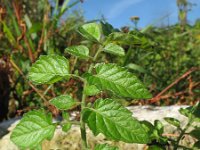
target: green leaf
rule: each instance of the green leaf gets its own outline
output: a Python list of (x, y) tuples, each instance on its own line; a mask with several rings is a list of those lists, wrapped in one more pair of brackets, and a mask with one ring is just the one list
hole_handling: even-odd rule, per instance
[(76, 101), (69, 95), (63, 95), (56, 97), (51, 100), (50, 99), (50, 103), (56, 107), (61, 110), (66, 110), (70, 109), (76, 105)]
[(111, 99), (98, 99), (94, 104), (94, 108), (84, 108), (82, 113), (84, 122), (88, 124), (89, 127), (96, 136), (100, 133), (104, 134), (107, 138), (118, 141), (121, 141), (129, 143), (147, 143), (149, 142), (148, 135), (144, 128), (143, 128), (142, 124), (139, 123), (139, 121), (132, 117), (132, 113), (127, 109), (119, 103)]
[(23, 148), (34, 148), (40, 144), (41, 144), (43, 140), (47, 139), (50, 140), (53, 136), (56, 126), (52, 124), (52, 117), (50, 114), (46, 115), (43, 110), (35, 110), (29, 112), (24, 115), (20, 122), (13, 131), (11, 135), (11, 139), (18, 147)]
[(196, 104), (198, 105), (192, 106), (194, 107), (192, 113), (196, 118), (196, 122), (198, 120), (200, 123), (200, 103)]
[(63, 119), (64, 119), (68, 121), (69, 121), (70, 117), (69, 113), (67, 112), (62, 111), (62, 115)]
[(200, 128), (197, 128), (193, 130), (188, 134), (195, 138), (199, 140), (200, 140)]
[(86, 46), (82, 45), (78, 45), (80, 46), (73, 46), (66, 48), (66, 52), (67, 52), (75, 56), (79, 57), (83, 59), (85, 59), (89, 58), (89, 50)]
[(190, 110), (191, 107), (187, 107), (189, 108), (181, 108), (179, 109), (179, 113), (185, 116), (190, 118), (192, 115), (191, 111)]
[(143, 73), (147, 72), (146, 71), (144, 68), (136, 64), (131, 63), (127, 65), (127, 68), (132, 70), (137, 71)]
[(143, 126), (146, 131), (150, 133), (152, 133), (153, 129), (154, 131), (154, 127), (150, 122), (143, 120), (145, 121), (140, 121), (140, 122)]
[(40, 31), (41, 31), (42, 27), (42, 23), (33, 23), (33, 24), (29, 30), (28, 29), (29, 34), (36, 33)]
[(34, 150), (42, 150), (42, 145), (41, 144), (35, 147), (34, 146)]
[(62, 131), (67, 132), (71, 129), (72, 124), (69, 122), (68, 122), (62, 125)]
[(138, 37), (131, 34), (119, 32), (114, 32), (109, 35), (108, 36), (106, 40), (106, 43), (108, 43), (112, 42), (120, 45), (125, 45), (134, 46), (138, 45), (137, 46), (142, 44), (141, 39)]
[(114, 29), (112, 25), (107, 22), (100, 21), (102, 29), (104, 35), (107, 36), (116, 30), (118, 29)]
[(3, 32), (5, 35), (4, 36), (9, 40), (10, 44), (14, 45), (14, 47), (17, 43), (13, 35), (13, 33), (4, 21), (1, 22), (3, 26)]
[(200, 141), (197, 141), (193, 146), (194, 149), (199, 150), (200, 148)]
[(119, 150), (119, 148), (112, 146), (111, 146), (107, 144), (100, 144), (96, 145), (94, 150)]
[(164, 150), (166, 149), (162, 147), (157, 145), (152, 145), (148, 147), (148, 150)]
[(180, 121), (174, 118), (169, 117), (165, 117), (164, 120), (170, 124), (176, 126), (176, 127), (180, 127)]
[(79, 30), (80, 34), (86, 38), (86, 39), (94, 41), (100, 41), (101, 35), (101, 30), (100, 25), (99, 25), (96, 23), (90, 23), (86, 24), (80, 27)]
[(198, 105), (188, 107), (184, 109), (184, 108), (179, 109), (179, 112), (183, 115), (189, 118), (192, 118), (194, 120), (192, 121), (200, 122), (200, 103), (196, 104)]
[(61, 8), (61, 13), (64, 13), (66, 10), (68, 6), (69, 0), (65, 0)]
[(85, 75), (86, 80), (87, 80), (90, 85), (95, 85), (102, 90), (107, 90), (111, 91), (120, 96), (138, 99), (144, 98), (151, 98), (151, 95), (145, 87), (139, 80), (136, 76), (129, 72), (124, 68), (118, 66), (114, 64), (98, 64), (94, 67), (96, 68), (96, 73), (95, 75), (89, 74), (89, 73)]
[(123, 48), (122, 47), (112, 43), (107, 44), (104, 48), (104, 51), (108, 53), (120, 56), (125, 56), (125, 52)]
[(154, 123), (155, 128), (158, 132), (159, 135), (162, 135), (164, 132), (164, 127), (161, 121), (157, 120), (155, 120)]
[(87, 96), (91, 96), (96, 95), (102, 91), (100, 90), (94, 85), (87, 85), (84, 90), (84, 92)]
[(40, 56), (40, 58), (34, 63), (30, 69), (28, 77), (31, 81), (37, 84), (51, 84), (63, 79), (64, 78), (69, 77), (69, 63), (67, 59), (65, 57), (56, 55), (48, 55), (44, 56)]

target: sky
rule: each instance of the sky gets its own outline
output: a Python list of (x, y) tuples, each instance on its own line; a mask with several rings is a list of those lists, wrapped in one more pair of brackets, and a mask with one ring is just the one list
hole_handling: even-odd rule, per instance
[[(115, 27), (119, 28), (123, 26), (133, 26), (133, 24), (130, 20), (131, 15), (132, 16), (139, 16), (140, 18), (138, 25), (139, 28), (143, 28), (149, 25), (154, 25), (159, 26), (163, 25), (174, 24), (178, 22), (178, 10), (176, 4), (176, 0), (84, 0), (84, 3), (80, 3), (76, 8), (80, 8), (83, 10), (85, 18), (88, 20), (99, 19), (103, 16), (104, 16), (107, 21)], [(191, 10), (188, 14), (188, 20), (190, 24), (194, 23), (196, 19), (200, 18), (200, 0), (190, 0), (190, 2), (194, 3), (197, 5), (192, 7), (192, 12)]]

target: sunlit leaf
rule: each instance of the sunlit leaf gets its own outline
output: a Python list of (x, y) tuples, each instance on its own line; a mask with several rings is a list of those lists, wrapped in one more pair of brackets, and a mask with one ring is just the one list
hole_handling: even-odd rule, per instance
[(107, 138), (117, 141), (123, 141), (129, 143), (147, 143), (148, 141), (148, 135), (147, 133), (141, 124), (136, 119), (132, 117), (132, 113), (127, 109), (119, 103), (111, 99), (98, 99), (94, 104), (94, 108), (84, 108), (83, 112), (82, 113), (84, 122), (86, 122), (94, 134), (97, 135), (100, 133), (104, 134)]
[(72, 124), (69, 122), (68, 122), (62, 125), (62, 131), (67, 132), (71, 129)]
[(174, 118), (169, 117), (165, 117), (164, 120), (168, 122), (168, 123), (177, 127), (180, 127), (180, 121)]
[(101, 90), (100, 90), (94, 85), (87, 85), (85, 88), (84, 93), (89, 96), (92, 96), (97, 94), (101, 92)]
[(179, 109), (179, 112), (183, 115), (189, 118), (193, 118), (194, 121), (199, 122), (200, 122), (200, 103), (196, 104), (198, 105), (187, 107), (188, 108), (183, 108)]
[(54, 133), (56, 126), (52, 124), (52, 116), (50, 115), (46, 115), (43, 110), (36, 110), (28, 112), (24, 115), (20, 122), (13, 131), (11, 135), (11, 139), (18, 147), (23, 148), (34, 148), (40, 144), (41, 144), (42, 141), (46, 139), (50, 140), (52, 137)]
[(124, 33), (120, 32), (114, 32), (109, 35), (108, 36), (107, 41), (106, 39), (106, 43), (110, 43), (111, 42), (121, 45), (127, 45), (132, 46), (137, 45), (141, 45), (142, 42), (141, 42), (140, 38), (131, 34)]
[(160, 136), (161, 135), (164, 133), (164, 127), (161, 121), (157, 120), (155, 120), (154, 123), (155, 128), (158, 132)]
[(85, 37), (86, 39), (94, 41), (100, 41), (101, 35), (101, 29), (99, 24), (95, 23), (87, 23), (89, 24), (85, 24), (79, 28), (79, 33), (80, 31), (81, 35)]
[(70, 116), (68, 112), (63, 111), (62, 114), (63, 119), (67, 120), (67, 122), (70, 118)]
[(56, 97), (51, 100), (50, 99), (50, 103), (56, 107), (61, 110), (67, 110), (71, 108), (76, 105), (76, 101), (69, 95), (63, 95)]
[(136, 64), (131, 63), (127, 65), (127, 68), (131, 70), (137, 71), (143, 73), (147, 72), (146, 71), (144, 68)]
[(89, 58), (89, 50), (86, 46), (82, 45), (78, 45), (80, 46), (72, 46), (65, 49), (65, 51), (75, 56), (80, 57), (80, 58), (85, 59)]
[(108, 53), (120, 56), (124, 56), (125, 55), (125, 51), (124, 50), (121, 46), (111, 43), (107, 44), (104, 48), (104, 51)]
[(37, 84), (51, 84), (63, 79), (69, 76), (69, 63), (67, 59), (65, 57), (56, 55), (49, 55), (43, 56), (45, 55), (41, 56), (40, 57), (35, 63), (34, 63), (30, 69), (28, 77), (30, 80)]
[(120, 96), (138, 99), (147, 98), (151, 98), (151, 95), (142, 83), (141, 83), (137, 77), (129, 72), (124, 68), (118, 66), (114, 64), (98, 64), (95, 66), (96, 72), (97, 73), (93, 75), (91, 74), (86, 74), (85, 77), (90, 85), (95, 85), (99, 88), (103, 90), (107, 90), (111, 91)]

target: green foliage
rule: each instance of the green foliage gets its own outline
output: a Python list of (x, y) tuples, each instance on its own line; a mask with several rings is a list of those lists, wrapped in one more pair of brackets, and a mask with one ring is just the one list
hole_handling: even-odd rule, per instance
[[(145, 48), (138, 48), (132, 51), (129, 61), (129, 63), (133, 63), (142, 67), (147, 71), (144, 73), (135, 71), (139, 77), (144, 78), (143, 82), (153, 83), (155, 86), (153, 91), (161, 91), (170, 84), (174, 82), (178, 78), (185, 73), (190, 69), (194, 67), (198, 67), (200, 65), (199, 62), (200, 54), (198, 49), (200, 48), (200, 40), (198, 37), (200, 33), (198, 28), (194, 25), (195, 26), (186, 26), (185, 30), (181, 32), (181, 27), (178, 25), (171, 26), (162, 28), (152, 27), (145, 31), (140, 37), (147, 39), (147, 43)], [(186, 79), (183, 79), (169, 90), (168, 92), (172, 95), (181, 91), (187, 93), (177, 97), (178, 98), (169, 97), (168, 100), (171, 104), (173, 104), (180, 100), (180, 97), (184, 98), (183, 100), (187, 102), (192, 101), (198, 98), (200, 93), (197, 87), (193, 88), (194, 95), (189, 95), (192, 93), (188, 93), (189, 83)], [(199, 79), (199, 71), (196, 71), (191, 74), (192, 81), (197, 83)]]
[[(48, 0), (40, 0), (36, 1), (32, 0), (20, 0), (19, 2), (7, 1), (2, 1), (1, 5), (5, 11), (5, 17), (2, 18), (0, 24), (0, 32), (3, 36), (0, 37), (1, 43), (0, 53), (0, 57), (5, 56), (9, 59), (12, 64), (13, 65), (9, 64), (12, 69), (10, 67), (11, 72), (9, 72), (12, 77), (11, 87), (12, 93), (17, 105), (13, 107), (16, 109), (26, 109), (26, 107), (34, 107), (38, 108), (43, 106), (42, 98), (43, 100), (47, 97), (53, 98), (53, 93), (51, 89), (54, 88), (54, 85), (47, 89), (45, 85), (38, 88), (30, 85), (30, 82), (26, 82), (27, 80), (27, 74), (31, 64), (37, 60), (40, 55), (54, 54), (58, 54), (63, 55), (65, 48), (72, 45), (79, 45), (81, 37), (75, 30), (82, 24), (85, 22), (82, 13), (79, 11), (67, 11), (72, 7), (81, 2), (78, 0), (69, 3), (65, 0), (62, 6), (57, 7)], [(56, 89), (54, 94), (58, 95), (63, 92), (63, 86), (59, 85), (59, 88)], [(64, 17), (65, 21), (61, 23), (61, 19), (66, 12), (68, 15)], [(41, 92), (35, 92), (35, 90), (39, 91)], [(71, 61), (69, 58), (69, 62)]]
[(168, 122), (168, 123), (177, 127), (180, 127), (180, 121), (174, 118), (167, 117), (163, 119)]
[(101, 30), (100, 25), (99, 25), (95, 23), (88, 23), (90, 24), (86, 24), (80, 27), (79, 30), (79, 31), (81, 34), (83, 36), (87, 39), (93, 41), (100, 41), (101, 35)]
[[(72, 78), (80, 80), (83, 84), (82, 95), (81, 102), (76, 102), (70, 95), (70, 93), (56, 97), (50, 100), (49, 104), (53, 105), (63, 112), (63, 121), (60, 122), (63, 131), (66, 132), (70, 130), (72, 123), (66, 110), (71, 109), (81, 104), (81, 113), (80, 124), (82, 140), (82, 148), (84, 149), (88, 148), (86, 137), (85, 122), (96, 136), (97, 135), (102, 132), (109, 140), (122, 141), (130, 143), (146, 143), (150, 142), (148, 130), (136, 119), (132, 117), (132, 113), (122, 105), (116, 101), (108, 98), (96, 100), (93, 105), (86, 101), (88, 95), (94, 95), (103, 90), (106, 92), (110, 91), (122, 97), (141, 99), (151, 98), (151, 95), (142, 83), (136, 76), (129, 72), (125, 68), (121, 67), (116, 64), (106, 63), (97, 63), (97, 59), (101, 52), (103, 52), (103, 43), (106, 41), (101, 41), (102, 34), (100, 25), (96, 23), (90, 23), (79, 27), (79, 32), (92, 43), (98, 44), (98, 50), (96, 51), (94, 56), (90, 56), (90, 49), (84, 45), (75, 46), (71, 46), (66, 49), (67, 52), (80, 58), (91, 58), (92, 62), (86, 69), (84, 73), (80, 74), (77, 72), (73, 73), (74, 68), (70, 69), (69, 65), (70, 61), (63, 56), (55, 55), (46, 55), (40, 56), (38, 60), (32, 65), (29, 71), (29, 80), (36, 84), (52, 84), (62, 80)], [(30, 148), (34, 147), (41, 143), (43, 139), (47, 138), (49, 139), (56, 127), (49, 122), (48, 123), (49, 130), (43, 130), (43, 124), (39, 124), (51, 119), (49, 117), (38, 123), (39, 125), (32, 129), (26, 128), (26, 133), (30, 131), (30, 134), (24, 135), (22, 139), (19, 130), (28, 124), (23, 120), (32, 121), (36, 124), (36, 120), (45, 117), (44, 111), (34, 111), (26, 114), (17, 127), (15, 128), (11, 137), (13, 142), (17, 144), (19, 147)], [(104, 48), (108, 52), (112, 54), (115, 48), (114, 54), (121, 56), (124, 55), (124, 51), (122, 47), (112, 43), (108, 43)], [(31, 142), (26, 144), (23, 142), (24, 138), (29, 138), (35, 131), (38, 136), (34, 136), (33, 143)], [(96, 147), (96, 149), (118, 149), (107, 145), (101, 145)], [(37, 113), (37, 116), (33, 117), (32, 113)], [(37, 131), (38, 127), (41, 134), (37, 134)], [(74, 61), (74, 66), (76, 66), (77, 61)]]
[(52, 118), (50, 114), (45, 114), (43, 110), (33, 110), (35, 111), (31, 111), (24, 115), (20, 122), (16, 127), (12, 133), (11, 136), (11, 140), (17, 145), (21, 148), (25, 149), (28, 148), (34, 148), (42, 143), (42, 141), (46, 139), (51, 140), (51, 139), (54, 134), (55, 129), (56, 127), (52, 122)]
[(151, 98), (151, 94), (147, 91), (143, 84), (138, 80), (138, 78), (129, 72), (124, 68), (120, 67), (115, 64), (97, 64), (95, 67), (96, 73), (95, 75), (89, 74), (85, 75), (88, 82), (90, 84), (96, 85), (98, 87), (103, 90), (107, 90), (111, 91), (120, 96), (134, 98), (138, 99), (145, 98)]
[(66, 50), (67, 52), (75, 56), (79, 57), (83, 59), (85, 59), (89, 58), (89, 50), (86, 46), (82, 45), (78, 45), (80, 46), (76, 46), (68, 47)]
[(62, 125), (62, 131), (67, 132), (71, 129), (72, 124), (69, 122)]
[(179, 112), (183, 115), (189, 118), (194, 118), (192, 119), (196, 122), (200, 122), (200, 113), (199, 112), (200, 108), (200, 104), (198, 103), (197, 105), (188, 107), (189, 108), (184, 109), (180, 109)]
[(193, 146), (193, 148), (198, 150), (199, 148), (200, 150), (200, 141), (197, 141)]
[(124, 49), (121, 47), (115, 44), (111, 43), (109, 44), (108, 44), (104, 47), (104, 51), (108, 53), (109, 53), (120, 56), (124, 56), (125, 54)]
[(87, 85), (84, 90), (84, 92), (87, 96), (91, 96), (96, 95), (101, 92), (95, 85), (90, 85), (92, 86), (88, 85)]
[[(62, 15), (75, 5), (81, 1), (78, 0), (71, 3), (67, 0), (61, 5), (51, 6), (48, 1), (42, 0), (37, 2), (30, 0), (25, 2), (25, 7), (23, 7), (22, 14), (18, 15), (14, 8), (11, 1), (4, 1), (7, 11), (7, 17), (1, 21), (3, 34), (0, 51), (0, 55), (8, 54), (13, 66), (19, 72), (13, 72), (12, 94), (18, 100), (19, 104), (18, 108), (22, 109), (27, 106), (44, 107), (42, 100), (52, 105), (61, 110), (63, 118), (61, 122), (55, 123), (61, 125), (64, 132), (68, 132), (73, 124), (67, 110), (83, 110), (80, 117), (80, 123), (83, 143), (82, 148), (88, 148), (85, 132), (85, 122), (95, 134), (102, 133), (110, 140), (123, 141), (128, 142), (147, 143), (150, 149), (165, 149), (170, 142), (174, 149), (183, 148), (179, 141), (187, 134), (197, 139), (197, 141), (192, 147), (198, 149), (200, 144), (198, 136), (199, 132), (199, 127), (195, 127), (192, 131), (186, 132), (194, 122), (200, 122), (200, 105), (193, 106), (185, 109), (181, 109), (180, 113), (189, 118), (188, 123), (186, 127), (182, 127), (181, 123), (175, 118), (164, 118), (167, 122), (176, 127), (181, 134), (176, 140), (164, 136), (164, 128), (161, 122), (157, 120), (153, 124), (133, 118), (131, 113), (114, 99), (109, 99), (111, 93), (115, 96), (126, 99), (146, 99), (151, 98), (151, 95), (145, 87), (151, 87), (151, 91), (153, 95), (159, 92), (192, 67), (200, 67), (200, 60), (199, 62), (200, 55), (199, 51), (200, 45), (200, 28), (198, 20), (192, 27), (186, 24), (183, 31), (180, 25), (170, 26), (166, 28), (150, 27), (141, 31), (135, 30), (124, 33), (117, 29), (115, 29), (108, 23), (102, 20), (99, 24), (94, 22), (86, 24), (81, 12), (76, 11), (72, 14), (69, 14), (64, 22), (60, 22)], [(45, 114), (43, 110), (35, 111), (36, 110), (26, 113), (11, 135), (11, 140), (22, 149), (41, 149), (42, 141), (46, 139), (50, 140), (53, 135), (56, 125), (52, 123), (51, 115)], [(199, 97), (198, 82), (199, 72), (195, 72), (190, 75), (190, 79), (180, 82), (169, 90), (169, 95), (179, 91), (185, 93), (183, 96), (187, 102), (195, 100)], [(97, 145), (95, 149), (119, 149), (104, 144), (102, 145)], [(23, 20), (28, 30), (25, 32), (19, 23)], [(26, 80), (27, 72), (29, 80), (35, 84), (41, 84), (36, 87)], [(101, 96), (106, 98), (95, 101), (96, 98)], [(171, 101), (170, 97), (170, 103), (177, 103), (176, 98)], [(87, 41), (80, 41), (85, 38)], [(190, 85), (197, 85), (191, 88)], [(14, 17), (19, 15), (21, 18)], [(59, 96), (52, 99), (55, 95)], [(43, 55), (38, 58), (39, 54)], [(143, 80), (144, 84), (139, 79)], [(120, 57), (113, 57), (115, 55)], [(45, 84), (52, 84), (48, 86)], [(35, 63), (30, 67), (33, 62)]]
[(50, 103), (55, 106), (60, 110), (66, 110), (70, 109), (76, 105), (77, 104), (75, 100), (69, 95), (63, 95), (56, 97), (50, 100)]
[(199, 137), (200, 133), (200, 128), (197, 128), (193, 130), (189, 133), (190, 135), (198, 140), (200, 140), (200, 135)]
[[(180, 142), (186, 134), (196, 139), (197, 140), (194, 144), (193, 147), (194, 149), (198, 149), (199, 147), (199, 143), (200, 137), (199, 139), (200, 131), (200, 130), (198, 126), (194, 126), (196, 121), (198, 122), (200, 118), (200, 116), (198, 116), (194, 117), (196, 113), (200, 111), (199, 103), (198, 103), (194, 106), (193, 106), (183, 109), (183, 108), (179, 110), (180, 113), (188, 118), (188, 120), (186, 126), (181, 125), (181, 124), (177, 119), (173, 118), (168, 118), (170, 117), (164, 118), (169, 124), (170, 124), (176, 127), (178, 129), (176, 130), (180, 132), (180, 134), (174, 142), (171, 138), (166, 139), (169, 141), (173, 141), (173, 148), (176, 150), (179, 148), (189, 149), (191, 149), (180, 144)], [(160, 135), (160, 139), (167, 138), (160, 134)], [(159, 144), (163, 144), (163, 141), (159, 141), (158, 140)], [(162, 128), (161, 126), (160, 130)], [(163, 132), (164, 131), (160, 132), (163, 133)], [(193, 129), (192, 131), (190, 130)], [(167, 144), (166, 142), (165, 145)]]
[(153, 145), (151, 146), (149, 146), (148, 150), (164, 150), (161, 146)]
[(127, 109), (117, 102), (111, 99), (100, 99), (96, 100), (93, 107), (91, 108), (84, 108), (82, 113), (84, 122), (86, 122), (91, 130), (93, 131), (94, 135), (98, 135), (99, 133), (103, 133), (107, 138), (118, 141), (123, 141), (129, 143), (147, 143), (148, 141), (148, 135), (141, 125), (136, 119), (132, 118), (132, 113)]
[(146, 70), (142, 67), (136, 64), (131, 63), (127, 65), (127, 68), (130, 70), (138, 71), (140, 73), (146, 73)]
[(36, 61), (36, 63), (34, 63), (29, 72), (29, 76), (28, 74), (30, 80), (37, 84), (42, 84), (46, 83), (47, 84), (51, 84), (63, 79), (63, 78), (67, 78), (69, 75), (69, 63), (67, 59), (65, 57), (56, 55), (51, 55), (49, 56), (40, 56), (39, 60)]

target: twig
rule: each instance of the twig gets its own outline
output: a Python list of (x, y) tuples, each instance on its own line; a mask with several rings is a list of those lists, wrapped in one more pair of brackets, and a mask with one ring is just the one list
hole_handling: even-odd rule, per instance
[(168, 86), (164, 89), (158, 94), (154, 97), (151, 99), (150, 98), (150, 103), (154, 103), (160, 100), (160, 97), (167, 91), (172, 87), (178, 83), (180, 81), (186, 77), (193, 72), (197, 70), (199, 70), (199, 68), (196, 68), (194, 67), (192, 68), (185, 73), (181, 76), (178, 78)]
[(22, 33), (20, 37), (17, 38), (17, 40), (18, 44), (20, 40), (23, 39), (24, 39), (24, 41), (28, 49), (28, 54), (31, 61), (32, 62), (36, 61), (35, 60), (34, 56), (32, 52), (32, 50), (30, 44), (26, 35), (26, 25), (22, 20), (20, 14), (21, 9), (19, 8), (19, 4), (16, 2), (12, 2), (12, 3), (14, 10), (17, 20), (18, 24), (21, 28)]

